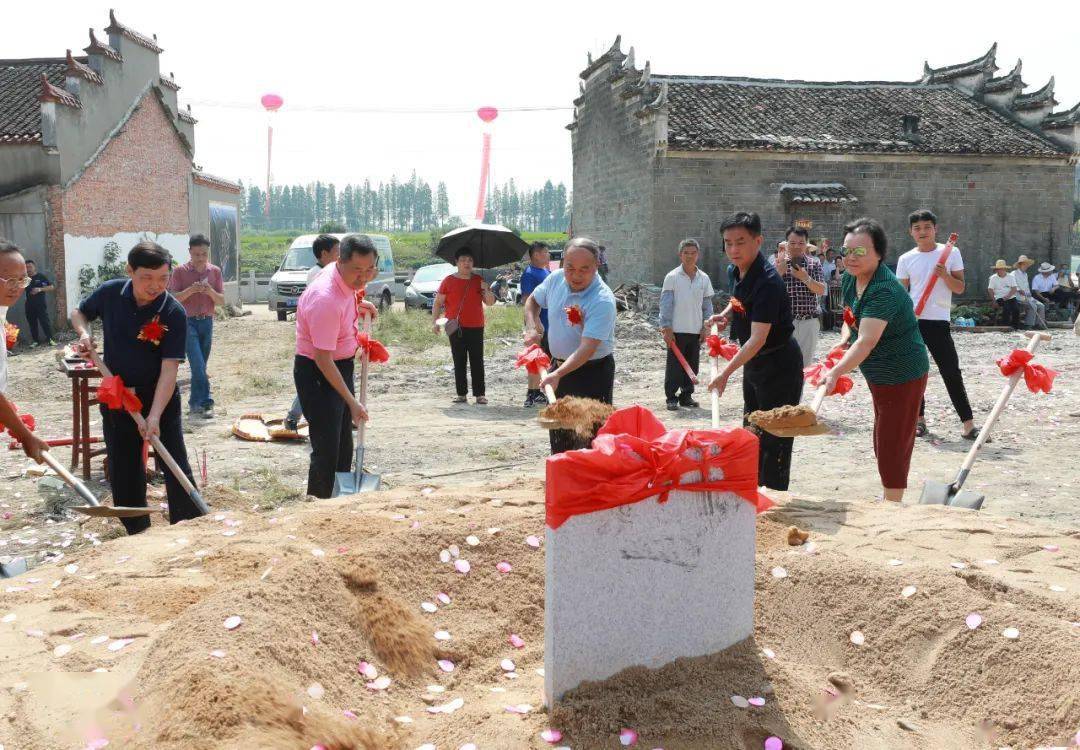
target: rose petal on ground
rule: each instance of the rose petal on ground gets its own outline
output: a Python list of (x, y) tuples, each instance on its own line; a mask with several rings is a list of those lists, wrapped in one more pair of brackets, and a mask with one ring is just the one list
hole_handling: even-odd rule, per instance
[(512, 713), (523, 715), (528, 713), (532, 710), (532, 706), (528, 704), (519, 704), (515, 705), (509, 705), (505, 706), (505, 711)]
[(540, 734), (540, 738), (544, 741), (550, 744), (554, 744), (562, 739), (562, 732), (556, 729), (548, 728), (541, 731)]
[(131, 639), (119, 639), (109, 644), (108, 650), (112, 652), (117, 652), (124, 648), (134, 641)]
[(410, 717), (406, 715), (401, 715), (393, 718), (393, 720), (399, 724), (411, 724), (414, 720)]
[(410, 525), (410, 529), (414, 529), (413, 530), (417, 529), (421, 527), (421, 522), (418, 520), (414, 520)]
[(539, 538), (535, 535), (531, 535), (526, 537), (525, 544), (533, 548), (538, 548), (541, 546), (541, 542)]
[(435, 613), (438, 608), (434, 603), (428, 602), (422, 602), (420, 606), (423, 611), (430, 613)]
[(464, 704), (464, 700), (460, 697), (452, 700), (445, 704), (438, 706), (432, 706), (427, 709), (428, 712), (434, 714), (442, 713), (447, 714), (451, 714), (462, 707)]
[(436, 596), (436, 598), (441, 604), (447, 605), (451, 603), (451, 599), (449, 595), (443, 592), (439, 592)]
[(477, 745), (471, 742), (460, 746), (458, 750), (477, 750)]
[(230, 630), (234, 630), (242, 624), (242, 619), (238, 616), (234, 615), (229, 617), (225, 620), (223, 624), (226, 629)]
[(756, 696), (748, 699), (748, 703), (753, 706), (758, 707), (765, 706), (766, 700), (764, 697)]
[(426, 743), (415, 749), (418, 750), (437, 750), (437, 746), (431, 743)]
[(1066, 588), (1057, 584), (1053, 584), (1049, 586), (1050, 590), (1058, 593), (1066, 591)]
[(91, 639), (90, 642), (93, 645), (99, 645), (106, 642), (109, 639), (107, 635), (100, 635)]
[(317, 682), (310, 685), (307, 689), (308, 696), (315, 700), (321, 700), (325, 694), (325, 690), (323, 686)]
[(469, 535), (471, 536), (467, 536), (465, 540), (468, 545), (472, 546), (476, 546), (480, 544), (479, 538), (474, 535)]
[(358, 716), (350, 710), (346, 709), (343, 711), (343, 715), (347, 718), (354, 720), (358, 719)]
[(967, 626), (971, 631), (977, 628), (983, 623), (983, 617), (977, 613), (969, 613), (965, 620)]
[(748, 708), (750, 704), (748, 700), (744, 697), (740, 695), (732, 695), (730, 699), (733, 705), (740, 708)]
[(381, 691), (386, 689), (391, 685), (392, 681), (389, 676), (384, 675), (370, 682), (366, 683), (366, 687), (371, 690)]
[(358, 665), (358, 673), (370, 680), (375, 680), (378, 676), (378, 672), (375, 666), (365, 661), (360, 661)]
[(1055, 552), (1059, 551), (1060, 547), (1055, 544), (1049, 544), (1042, 547), (1043, 550), (1049, 552)]
[(316, 557), (324, 557), (326, 553), (321, 549), (315, 548), (311, 550), (311, 554)]
[(997, 565), (999, 564), (999, 561), (995, 559), (986, 559), (981, 561), (982, 564), (990, 566)]
[(490, 527), (486, 530), (490, 535), (494, 535), (498, 534), (501, 530), (501, 528), (497, 527)]
[(513, 672), (516, 668), (512, 660), (508, 659), (503, 659), (500, 663), (500, 667), (506, 672)]
[(442, 563), (449, 563), (451, 559), (450, 551), (444, 549), (439, 552), (439, 558)]
[(455, 667), (454, 663), (452, 661), (443, 659), (444, 660), (438, 660), (437, 664), (442, 671), (449, 673), (454, 671)]
[(505, 561), (501, 561), (496, 565), (496, 569), (501, 573), (506, 574), (510, 573), (512, 571), (512, 567), (510, 563)]
[(317, 631), (312, 631), (311, 637), (311, 641), (313, 645), (318, 645), (319, 641), (319, 637)]
[(544, 668), (540, 667), (542, 668), (538, 668), (534, 671), (540, 676), (543, 677), (545, 676), (545, 672)]
[(224, 658), (226, 655), (226, 651), (218, 649), (211, 651), (209, 655), (214, 658)]
[(764, 750), (783, 750), (783, 744), (781, 739), (775, 736), (771, 736), (765, 740), (764, 746)]
[(899, 566), (903, 565), (903, 561), (899, 559), (891, 559), (887, 562), (889, 566)]
[(79, 566), (73, 563), (65, 566), (64, 570), (67, 574), (74, 575), (79, 570)]
[(519, 635), (515, 634), (511, 634), (509, 637), (509, 641), (511, 645), (515, 648), (519, 649), (525, 647), (525, 642)]
[(865, 635), (860, 631), (856, 630), (851, 633), (849, 637), (850, 642), (857, 646), (862, 646), (865, 642)]
[(774, 578), (781, 579), (786, 578), (788, 575), (787, 571), (782, 567), (777, 566), (772, 569), (771, 573)]
[(454, 567), (457, 571), (462, 574), (468, 574), (472, 568), (470, 564), (467, 560), (459, 559), (455, 561)]
[(444, 692), (446, 688), (443, 685), (433, 684), (426, 686), (426, 691), (430, 693), (440, 693)]
[(60, 644), (53, 649), (53, 656), (58, 658), (64, 656), (70, 652), (73, 647), (69, 644)]
[(904, 599), (909, 598), (915, 594), (917, 590), (916, 586), (910, 585), (902, 589), (901, 595)]
[(962, 562), (953, 562), (949, 565), (955, 569), (964, 569), (968, 567), (966, 563)]
[(1008, 639), (1016, 639), (1020, 637), (1020, 632), (1017, 628), (1013, 627), (1008, 627), (1002, 631), (1002, 636)]
[(443, 630), (439, 630), (434, 632), (434, 639), (441, 641), (446, 641), (451, 640), (451, 634), (447, 631)]
[(449, 553), (455, 558), (459, 557), (460, 553), (460, 549), (458, 545), (450, 545), (448, 549)]
[(4, 615), (4, 617), (0, 618), (0, 622), (9, 623), (13, 622), (17, 619), (17, 615), (14, 613), (11, 613)]
[(221, 535), (228, 537), (230, 537), (235, 536), (237, 532), (234, 530), (226, 530), (221, 533)]

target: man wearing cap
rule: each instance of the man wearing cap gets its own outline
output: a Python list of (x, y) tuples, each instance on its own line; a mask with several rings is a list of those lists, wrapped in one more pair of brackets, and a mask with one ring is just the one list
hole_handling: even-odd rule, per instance
[(1016, 298), (1017, 294), (1017, 288), (1015, 279), (1011, 273), (1008, 265), (1004, 259), (998, 259), (993, 268), (994, 273), (989, 277), (987, 290), (993, 305), (1002, 311), (1004, 320), (1009, 325), (1015, 330), (1019, 328), (1019, 321), (1020, 309)]
[(1025, 255), (1020, 255), (1014, 266), (1012, 274), (1017, 290), (1017, 300), (1024, 317), (1024, 325), (1040, 330), (1046, 330), (1045, 313), (1045, 305), (1032, 296), (1027, 270), (1034, 262)]
[(1058, 284), (1058, 272), (1054, 265), (1044, 261), (1038, 268), (1038, 275), (1031, 281), (1032, 297), (1046, 305), (1053, 303), (1065, 308), (1072, 302), (1076, 300), (1078, 293), (1069, 286), (1063, 286)]
[[(547, 276), (525, 302), (525, 345), (539, 344), (544, 330), (539, 316), (543, 307), (549, 311), (548, 339), (554, 368), (538, 383), (541, 389), (550, 386), (557, 397), (574, 396), (593, 399), (608, 404), (612, 404), (615, 369), (614, 357), (616, 310), (615, 297), (599, 276), (599, 245), (589, 238), (574, 238), (567, 244), (562, 260), (563, 267)], [(551, 430), (549, 435), (552, 455), (585, 446), (573, 430)]]

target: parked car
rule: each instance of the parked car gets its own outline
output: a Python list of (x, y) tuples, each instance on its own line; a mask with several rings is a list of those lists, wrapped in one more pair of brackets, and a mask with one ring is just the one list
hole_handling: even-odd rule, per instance
[[(298, 236), (292, 243), (278, 269), (271, 278), (268, 306), (271, 311), (276, 312), (279, 321), (284, 321), (290, 312), (295, 312), (299, 298), (306, 288), (308, 271), (315, 263), (312, 245), (318, 234)], [(383, 235), (369, 234), (379, 253), (377, 278), (367, 284), (366, 296), (383, 310), (393, 303), (394, 266), (393, 253), (389, 238)], [(334, 234), (340, 241), (346, 234)]]
[(404, 299), (406, 309), (410, 308), (431, 310), (438, 289), (443, 279), (455, 272), (455, 266), (448, 263), (439, 263), (419, 268), (410, 281), (405, 282), (405, 292)]

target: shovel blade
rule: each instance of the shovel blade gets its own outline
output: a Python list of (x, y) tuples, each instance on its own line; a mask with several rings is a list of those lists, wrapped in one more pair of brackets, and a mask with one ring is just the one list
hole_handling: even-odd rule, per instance
[(927, 481), (924, 485), (919, 504), (938, 504), (953, 507), (974, 510), (980, 510), (985, 499), (984, 495), (966, 490), (956, 491), (953, 484)]
[(379, 475), (363, 472), (358, 476), (352, 472), (337, 472), (335, 476), (335, 484), (332, 496), (350, 495), (365, 492), (377, 491), (382, 483)]
[(114, 506), (99, 505), (93, 506), (87, 505), (85, 506), (71, 506), (70, 510), (93, 517), (101, 517), (126, 518), (148, 516), (156, 512), (160, 512), (159, 510), (146, 507), (136, 507)]
[(762, 430), (777, 437), (783, 438), (805, 436), (814, 436), (832, 433), (831, 427), (824, 423), (819, 422), (813, 425), (792, 427), (767, 426), (757, 426)]

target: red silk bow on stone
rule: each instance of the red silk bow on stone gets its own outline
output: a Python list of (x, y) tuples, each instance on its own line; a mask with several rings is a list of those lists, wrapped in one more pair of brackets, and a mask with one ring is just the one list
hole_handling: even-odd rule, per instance
[(853, 312), (849, 306), (845, 306), (843, 312), (843, 321), (848, 327), (853, 329), (857, 327), (857, 322)]
[(726, 360), (731, 360), (739, 350), (739, 346), (733, 342), (729, 342), (715, 334), (711, 334), (705, 339), (710, 357), (721, 357)]
[(550, 368), (551, 363), (550, 359), (540, 346), (536, 344), (532, 344), (523, 351), (519, 353), (515, 362), (515, 367), (518, 368), (524, 367), (530, 374), (539, 375), (541, 369), (546, 369)]
[(1008, 356), (997, 360), (997, 364), (1003, 376), (1010, 376), (1022, 370), (1027, 387), (1033, 393), (1043, 392), (1048, 394), (1051, 390), (1058, 372), (1042, 365), (1030, 363), (1034, 356), (1031, 352), (1021, 349), (1014, 349)]
[(103, 377), (98, 387), (97, 394), (98, 402), (111, 409), (121, 409), (128, 412), (140, 412), (142, 407), (140, 399), (129, 389), (125, 386), (120, 376), (113, 375), (108, 377)]
[[(815, 388), (821, 385), (828, 373), (845, 354), (847, 350), (842, 345), (838, 345), (829, 351), (824, 360), (803, 369), (805, 382)], [(843, 375), (838, 378), (836, 386), (828, 395), (843, 395), (852, 390), (854, 384), (851, 377)]]
[[(758, 438), (743, 428), (703, 430), (667, 430), (652, 412), (640, 405), (617, 410), (599, 431), (591, 449), (570, 451), (549, 457), (546, 468), (546, 524), (555, 530), (572, 516), (610, 509), (655, 497), (663, 504), (672, 490), (695, 492), (717, 491), (734, 493), (761, 512), (771, 507), (772, 502), (757, 491)], [(683, 482), (682, 477), (691, 472), (700, 472), (700, 478)], [(719, 470), (721, 477), (710, 478), (713, 470)], [(691, 451), (700, 455), (693, 457), (686, 454)]]
[(390, 356), (388, 351), (382, 343), (375, 339), (365, 332), (358, 332), (356, 339), (358, 348), (362, 352), (367, 352), (370, 363), (383, 363), (388, 362)]
[(574, 305), (564, 308), (564, 312), (566, 313), (567, 319), (571, 326), (583, 326), (584, 318), (583, 312), (580, 306)]

